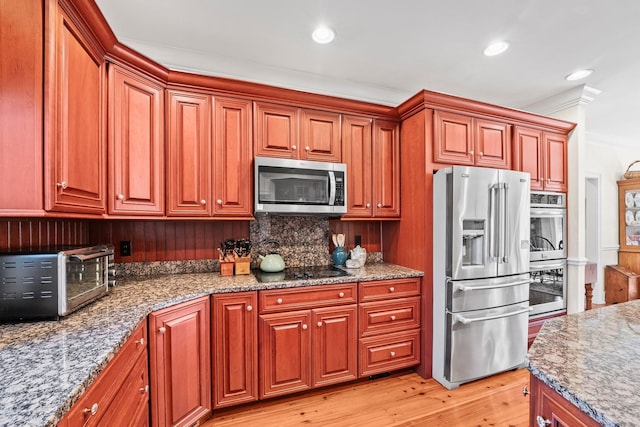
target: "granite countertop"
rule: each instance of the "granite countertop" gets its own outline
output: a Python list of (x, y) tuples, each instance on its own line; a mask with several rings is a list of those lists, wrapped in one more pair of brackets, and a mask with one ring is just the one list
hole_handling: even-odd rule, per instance
[(258, 283), (253, 275), (224, 277), (217, 273), (179, 274), (128, 280), (121, 282), (106, 296), (58, 321), (46, 321), (0, 324), (0, 366), (2, 370), (0, 377), (0, 426), (10, 425), (31, 426), (55, 425), (70, 408), (118, 351), (133, 331), (151, 312), (185, 301), (210, 294), (318, 285), (424, 276), (422, 272), (390, 264), (369, 264), (359, 269), (348, 270), (350, 276), (282, 282)]
[(547, 320), (537, 336), (528, 353), (529, 367), (530, 372), (602, 425), (607, 426), (636, 426), (640, 417), (640, 399), (637, 394), (640, 384), (637, 363), (640, 358), (640, 299), (629, 302), (600, 308)]

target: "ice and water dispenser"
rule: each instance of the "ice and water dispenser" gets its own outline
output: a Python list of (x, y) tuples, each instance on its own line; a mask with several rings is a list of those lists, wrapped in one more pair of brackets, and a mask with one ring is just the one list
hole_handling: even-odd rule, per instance
[(484, 265), (485, 232), (485, 220), (465, 219), (467, 220), (463, 220), (462, 241), (463, 258), (462, 261), (463, 266)]

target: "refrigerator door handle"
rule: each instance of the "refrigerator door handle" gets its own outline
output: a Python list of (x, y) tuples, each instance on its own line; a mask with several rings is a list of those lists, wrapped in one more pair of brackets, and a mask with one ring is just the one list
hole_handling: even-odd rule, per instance
[(498, 249), (498, 242), (496, 237), (496, 233), (498, 230), (498, 225), (496, 215), (496, 207), (497, 199), (496, 195), (498, 191), (497, 185), (492, 185), (489, 189), (489, 225), (490, 229), (488, 235), (489, 233), (489, 259), (493, 262), (497, 260), (499, 256)]
[(465, 325), (477, 322), (499, 319), (501, 318), (514, 316), (529, 312), (533, 309), (527, 306), (528, 307), (521, 307), (521, 309), (517, 311), (503, 314), (478, 318), (470, 319), (463, 316), (459, 314), (455, 314), (453, 317), (454, 323), (461, 323)]
[(502, 253), (502, 262), (507, 263), (509, 262), (509, 258), (507, 255), (507, 247), (509, 240), (508, 229), (509, 231), (509, 205), (508, 201), (509, 193), (509, 184), (504, 182), (504, 189), (503, 187), (504, 197), (504, 205), (503, 230)]
[(484, 286), (467, 286), (460, 284), (455, 284), (455, 290), (464, 292), (478, 290), (497, 289), (502, 288), (506, 288), (520, 285), (529, 284), (531, 280), (527, 279), (527, 280), (515, 282), (511, 282), (506, 284), (488, 285)]

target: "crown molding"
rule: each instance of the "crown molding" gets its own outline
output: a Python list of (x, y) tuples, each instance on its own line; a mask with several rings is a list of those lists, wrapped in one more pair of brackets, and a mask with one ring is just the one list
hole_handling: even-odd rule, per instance
[(544, 115), (550, 115), (563, 110), (576, 106), (587, 105), (595, 100), (595, 98), (603, 91), (583, 84), (569, 89), (535, 103), (526, 106), (523, 110), (532, 111)]

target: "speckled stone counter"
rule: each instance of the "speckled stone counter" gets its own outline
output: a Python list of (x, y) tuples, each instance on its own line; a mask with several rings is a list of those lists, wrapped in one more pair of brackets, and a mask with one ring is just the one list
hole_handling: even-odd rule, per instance
[(9, 324), (0, 324), (0, 426), (32, 426), (55, 425), (87, 388), (112, 358), (139, 324), (150, 312), (208, 294), (329, 284), (423, 276), (423, 272), (388, 264), (369, 264), (359, 269), (348, 270), (351, 276), (283, 282), (258, 283), (253, 275), (221, 277), (218, 273), (180, 274), (124, 281), (110, 291), (108, 295), (59, 321), (44, 321)]
[(580, 313), (547, 320), (537, 336), (528, 353), (530, 372), (598, 422), (605, 426), (637, 426), (640, 421), (640, 376), (637, 363), (640, 359), (640, 299), (626, 303), (604, 307)]

